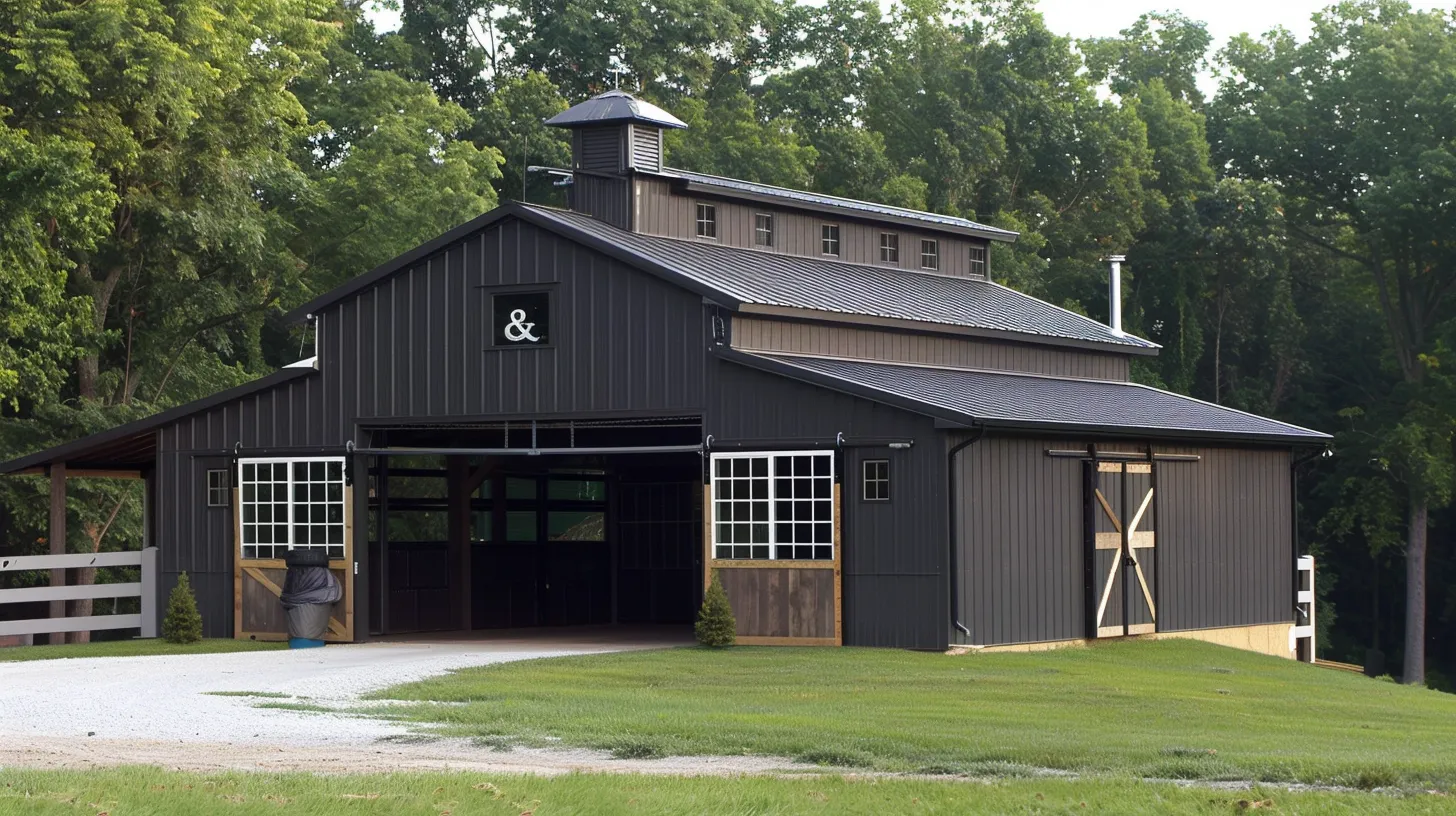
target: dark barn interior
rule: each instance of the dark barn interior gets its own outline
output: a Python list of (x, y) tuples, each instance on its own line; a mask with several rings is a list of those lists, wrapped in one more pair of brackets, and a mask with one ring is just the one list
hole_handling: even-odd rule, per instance
[(369, 486), (369, 596), (375, 615), (371, 634), (385, 635), (453, 631), (601, 625), (690, 625), (701, 593), (702, 455), (671, 449), (699, 442), (701, 427), (698, 417), (633, 421), (481, 424), (378, 429)]

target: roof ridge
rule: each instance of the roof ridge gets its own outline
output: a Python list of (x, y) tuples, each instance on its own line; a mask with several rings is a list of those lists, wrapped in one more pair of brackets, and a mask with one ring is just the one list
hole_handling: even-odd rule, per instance
[(976, 229), (998, 233), (1006, 236), (1019, 237), (1019, 232), (998, 227), (968, 218), (867, 200), (791, 187), (678, 168), (664, 166), (658, 175), (667, 176), (671, 175), (688, 180), (693, 177), (731, 182), (736, 184), (781, 191), (819, 198), (827, 203), (840, 202), (887, 210), (887, 215), (901, 214), (916, 217), (933, 223), (933, 219), (947, 219), (960, 222)]
[[(995, 287), (1033, 301), (1081, 321), (1111, 332), (1111, 328), (1091, 318), (1037, 297), (985, 278), (928, 273), (899, 267), (848, 261), (843, 259), (767, 251), (749, 247), (728, 245), (719, 242), (631, 231), (609, 224), (584, 213), (539, 204), (523, 204), (522, 206), (565, 216), (568, 220), (577, 219), (605, 227), (639, 239), (671, 242), (677, 245), (704, 248), (729, 253), (743, 253), (758, 258), (782, 259), (838, 267), (869, 270), (893, 275), (905, 282), (915, 282), (919, 279), (929, 277), (937, 280), (962, 282), (966, 285), (983, 285)], [(1111, 340), (1093, 341), (1112, 348), (1157, 349), (1160, 345), (1136, 335), (1123, 333), (1126, 342), (1120, 343)], [(1060, 335), (1049, 332), (1017, 332), (1028, 336), (1059, 337), (1066, 339), (1080, 339), (1067, 335)], [(755, 302), (754, 297), (744, 297), (741, 292), (729, 292), (747, 302)], [(946, 325), (932, 321), (917, 321), (932, 325)]]

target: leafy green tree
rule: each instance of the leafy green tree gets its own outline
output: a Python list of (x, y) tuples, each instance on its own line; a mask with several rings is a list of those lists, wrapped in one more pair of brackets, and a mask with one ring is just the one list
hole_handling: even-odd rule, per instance
[(1215, 100), (1215, 152), (1241, 175), (1275, 180), (1286, 192), (1286, 220), (1293, 235), (1365, 270), (1386, 325), (1385, 348), (1402, 382), (1392, 410), (1381, 412), (1381, 452), (1405, 499), (1407, 590), (1403, 679), (1410, 684), (1422, 682), (1425, 664), (1427, 531), (1430, 509), (1444, 505), (1451, 496), (1451, 405), (1432, 396), (1444, 351), (1437, 343), (1439, 328), (1451, 315), (1451, 296), (1456, 287), (1456, 238), (1451, 229), (1449, 205), (1456, 181), (1456, 55), (1456, 24), (1448, 10), (1414, 12), (1404, 2), (1384, 1), (1339, 4), (1316, 16), (1310, 40), (1300, 44), (1286, 31), (1275, 31), (1260, 40), (1241, 35), (1222, 54), (1229, 76)]
[(371, 48), (368, 25), (357, 14), (346, 18), (347, 38), (330, 46), (319, 65), (297, 82), (297, 94), (311, 121), (307, 138), (297, 140), (290, 154), (299, 175), (278, 192), (276, 208), (286, 219), (287, 250), (305, 272), (291, 300), (322, 292), (497, 205), (494, 183), (500, 179), (501, 152), (491, 147), (477, 147), (469, 137), (475, 121), (462, 106), (439, 98), (426, 83), (407, 80), (396, 73), (369, 67), (357, 52)]
[(684, 99), (676, 107), (676, 113), (688, 126), (687, 130), (669, 131), (666, 144), (668, 160), (674, 165), (687, 169), (778, 185), (802, 188), (809, 186), (813, 164), (817, 154), (813, 147), (802, 144), (790, 120), (759, 121), (754, 99), (742, 90), (723, 95), (710, 106), (696, 99)]
[(1197, 76), (1209, 67), (1208, 52), (1213, 41), (1205, 23), (1191, 19), (1179, 12), (1143, 13), (1130, 27), (1119, 32), (1117, 37), (1089, 39), (1080, 43), (1089, 75), (1097, 82), (1107, 82), (1111, 91), (1120, 94), (1136, 93), (1139, 87), (1159, 80), (1172, 96), (1198, 107), (1203, 104), (1203, 96), (1197, 85)]
[(90, 325), (85, 300), (66, 293), (66, 278), (74, 267), (73, 255), (93, 251), (107, 231), (107, 218), (116, 200), (105, 175), (92, 165), (89, 145), (82, 139), (60, 135), (28, 138), (28, 134), (5, 124), (15, 112), (0, 106), (0, 240), (0, 360), (0, 403), (16, 411), (22, 401), (43, 402), (54, 398), (80, 354)]

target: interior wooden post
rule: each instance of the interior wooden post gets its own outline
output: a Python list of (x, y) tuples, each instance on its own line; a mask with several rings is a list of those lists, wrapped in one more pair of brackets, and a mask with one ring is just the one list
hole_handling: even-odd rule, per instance
[(454, 588), (454, 605), (459, 628), (469, 630), (472, 622), (470, 519), (471, 477), (468, 460), (463, 456), (456, 455), (447, 457), (448, 557), (455, 573)]
[[(66, 466), (64, 462), (52, 464), (49, 469), (50, 485), (49, 546), (50, 555), (61, 555), (66, 553)], [(51, 600), (49, 608), (49, 618), (62, 618), (66, 616), (65, 600)], [(64, 586), (66, 582), (65, 569), (50, 569), (50, 586), (55, 587)], [(52, 643), (65, 642), (65, 634), (52, 634), (48, 636)]]

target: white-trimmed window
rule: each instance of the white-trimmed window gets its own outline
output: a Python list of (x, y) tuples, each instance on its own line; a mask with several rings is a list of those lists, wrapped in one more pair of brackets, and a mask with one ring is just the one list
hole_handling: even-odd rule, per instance
[(716, 206), (699, 202), (696, 206), (696, 237), (713, 239), (717, 238), (716, 223)]
[(938, 241), (929, 239), (924, 239), (920, 241), (921, 249), (921, 260), (920, 264), (923, 269), (935, 270), (939, 269)]
[(880, 233), (879, 255), (881, 262), (898, 264), (899, 260), (899, 235), (896, 233)]
[(768, 247), (774, 246), (774, 224), (773, 215), (768, 213), (756, 213), (755, 218), (755, 227), (754, 240), (755, 246)]
[(228, 507), (228, 472), (224, 469), (211, 469), (206, 472), (207, 507)]
[(239, 461), (240, 521), (242, 557), (246, 559), (280, 559), (288, 550), (296, 548), (325, 549), (331, 559), (345, 557), (344, 458), (290, 459), (243, 459)]
[(869, 502), (888, 502), (890, 498), (890, 461), (885, 459), (865, 460), (863, 464), (863, 500)]
[(972, 276), (986, 278), (987, 258), (987, 247), (972, 245), (969, 249), (969, 271)]
[(803, 560), (832, 560), (834, 556), (834, 455), (831, 450), (775, 453), (713, 453), (712, 482), (715, 559)]
[(836, 224), (821, 224), (821, 250), (823, 255), (830, 256), (838, 256), (840, 253), (840, 227)]

